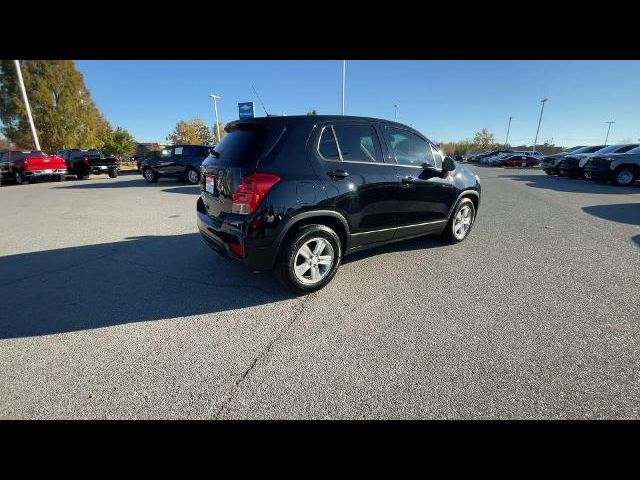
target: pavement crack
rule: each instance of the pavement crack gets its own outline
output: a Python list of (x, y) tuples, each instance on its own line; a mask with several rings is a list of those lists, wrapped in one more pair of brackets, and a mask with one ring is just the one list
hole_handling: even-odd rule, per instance
[(312, 293), (301, 300), (296, 307), (294, 314), (290, 320), (284, 324), (273, 339), (258, 354), (236, 380), (233, 385), (229, 394), (215, 414), (214, 419), (219, 419), (225, 410), (230, 411), (229, 406), (241, 385), (247, 377), (253, 370), (259, 361), (270, 353), (274, 346), (302, 315), (305, 309), (306, 303), (317, 295), (317, 293)]

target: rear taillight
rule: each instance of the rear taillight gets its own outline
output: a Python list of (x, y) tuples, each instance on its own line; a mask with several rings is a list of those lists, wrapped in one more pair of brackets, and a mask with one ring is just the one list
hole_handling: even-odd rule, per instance
[(230, 242), (229, 245), (229, 250), (235, 255), (239, 257), (244, 257), (244, 249), (243, 245), (240, 244), (235, 242)]
[(281, 179), (277, 176), (268, 174), (255, 174), (243, 179), (237, 189), (232, 198), (232, 213), (241, 214), (250, 214), (256, 211), (259, 206), (272, 187)]
[(89, 160), (88, 156), (83, 156), (82, 159), (83, 164), (86, 166), (90, 165), (89, 164)]

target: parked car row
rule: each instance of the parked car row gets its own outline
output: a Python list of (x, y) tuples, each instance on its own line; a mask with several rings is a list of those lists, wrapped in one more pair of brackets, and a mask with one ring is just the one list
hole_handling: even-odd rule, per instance
[(118, 157), (105, 155), (95, 149), (66, 149), (57, 151), (53, 156), (39, 150), (7, 150), (0, 152), (0, 178), (5, 181), (12, 180), (18, 184), (32, 183), (42, 178), (53, 178), (58, 181), (64, 181), (67, 175), (73, 175), (82, 180), (89, 178), (90, 174), (106, 173), (111, 179), (118, 176), (120, 162)]
[(618, 144), (608, 146), (602, 145), (581, 147), (568, 152), (547, 156), (542, 160), (542, 168), (549, 175), (566, 176), (570, 178), (592, 179), (597, 182), (604, 182), (611, 181), (617, 185), (626, 186), (631, 185), (640, 178), (640, 144)]
[(490, 165), (498, 167), (503, 167), (507, 166), (512, 167), (533, 167), (539, 165), (543, 156), (540, 152), (528, 151), (500, 150), (488, 152), (468, 157), (468, 161), (477, 163)]

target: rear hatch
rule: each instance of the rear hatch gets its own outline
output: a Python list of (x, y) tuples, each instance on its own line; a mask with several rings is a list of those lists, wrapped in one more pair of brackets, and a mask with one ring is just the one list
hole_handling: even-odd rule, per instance
[(237, 191), (241, 181), (245, 178), (256, 173), (258, 162), (274, 132), (275, 125), (270, 125), (265, 122), (240, 122), (228, 125), (224, 130), (228, 132), (214, 148), (212, 152), (201, 165), (201, 197), (203, 201), (208, 215), (213, 218), (223, 219), (225, 215), (234, 213), (232, 208), (233, 202), (233, 194)]

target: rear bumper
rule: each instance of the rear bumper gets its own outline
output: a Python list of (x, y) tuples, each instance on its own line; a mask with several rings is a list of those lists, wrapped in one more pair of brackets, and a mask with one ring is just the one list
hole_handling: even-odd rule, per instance
[[(199, 197), (197, 204), (197, 223), (200, 234), (205, 244), (217, 253), (224, 257), (240, 263), (254, 270), (271, 270), (275, 264), (276, 250), (274, 246), (262, 247), (251, 247), (250, 242), (248, 245), (242, 231), (243, 230), (231, 225), (214, 219), (205, 213), (205, 209), (202, 201)], [(244, 257), (241, 257), (232, 252), (230, 246), (231, 243), (242, 246), (244, 250)]]
[(68, 171), (65, 169), (53, 169), (49, 170), (26, 170), (23, 172), (23, 176), (28, 177), (46, 176), (57, 175), (65, 175)]

